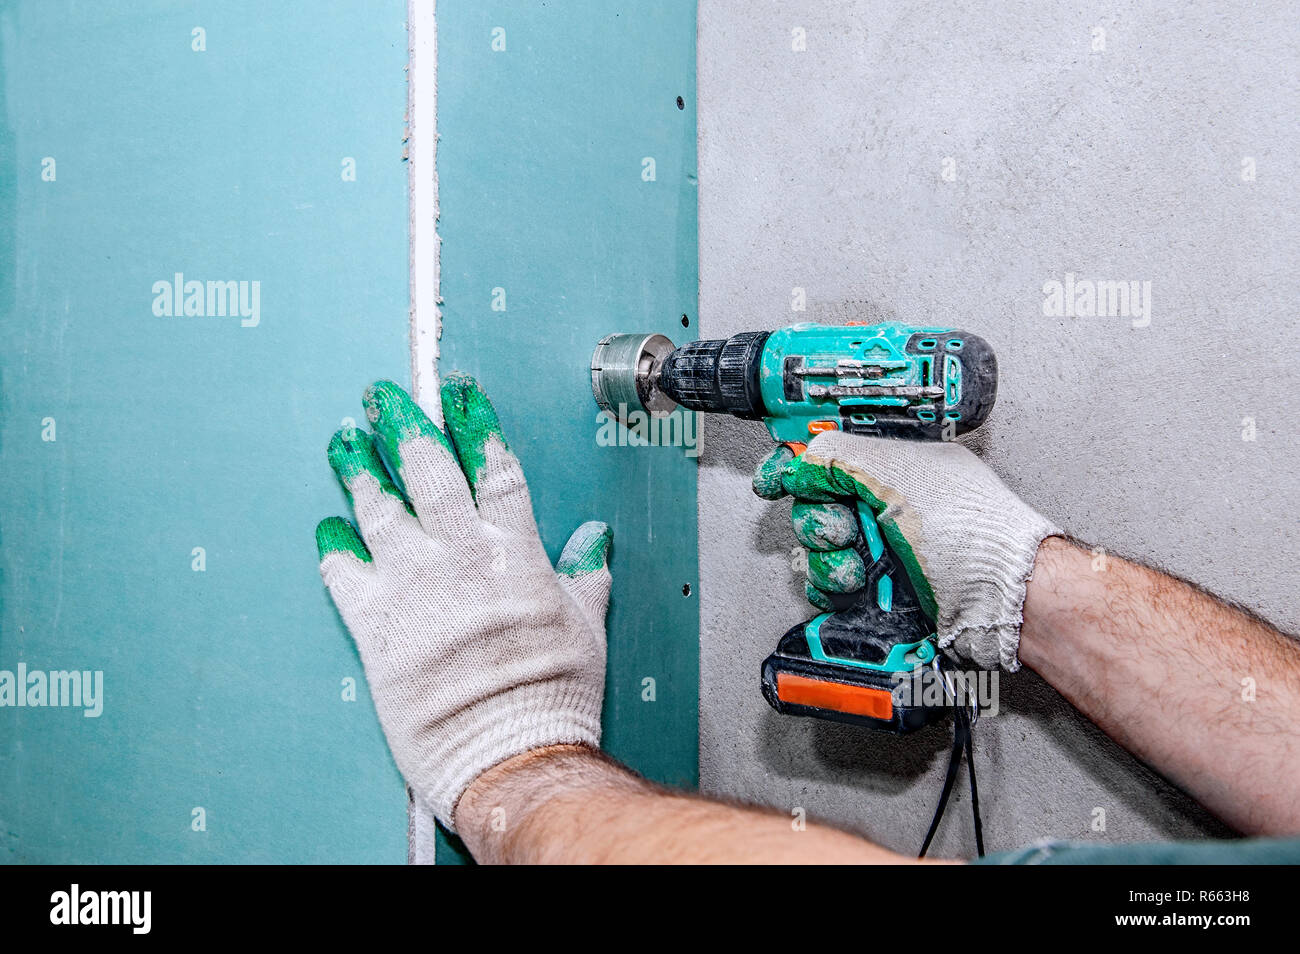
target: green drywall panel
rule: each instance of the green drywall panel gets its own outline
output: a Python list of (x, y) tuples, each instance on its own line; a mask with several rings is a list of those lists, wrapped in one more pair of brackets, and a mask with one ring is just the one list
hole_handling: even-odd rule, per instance
[[(589, 371), (590, 354), (599, 337), (613, 331), (661, 332), (679, 342), (695, 336), (697, 295), (697, 199), (695, 117), (695, 3), (462, 3), (438, 4), (438, 159), (443, 313), (440, 367), (476, 374), (498, 406), (508, 438), (524, 464), (546, 550), (555, 558), (570, 532), (585, 519), (604, 518), (614, 530), (604, 748), (655, 780), (692, 787), (697, 783), (698, 629), (695, 459), (681, 446), (601, 447)], [(453, 844), (439, 843), (439, 861), (458, 858)], [(654, 701), (646, 700), (646, 679), (653, 679)]]
[[(0, 6), (0, 312), (3, 316), (0, 532), (0, 668), (103, 670), (105, 702), (99, 719), (71, 709), (0, 708), (0, 860), (37, 862), (405, 861), (407, 799), (369, 701), (358, 657), (319, 580), (312, 532), (319, 517), (348, 511), (323, 453), (344, 415), (361, 419), (360, 392), (375, 377), (407, 378), (407, 170), (402, 158), (406, 84), (406, 0), (353, 3), (180, 2), (80, 3), (35, 0)], [(188, 279), (260, 282), (260, 322), (245, 328), (239, 318), (155, 315), (153, 285), (180, 272)], [(358, 680), (357, 702), (344, 702), (342, 682)], [(206, 831), (192, 831), (193, 809), (206, 810)], [(206, 551), (206, 570), (191, 569), (196, 546)], [(54, 181), (41, 177), (46, 156), (56, 160)], [(343, 178), (346, 158), (355, 159), (356, 181)], [(206, 50), (192, 49), (200, 27)], [(41, 438), (53, 418), (55, 441)]]

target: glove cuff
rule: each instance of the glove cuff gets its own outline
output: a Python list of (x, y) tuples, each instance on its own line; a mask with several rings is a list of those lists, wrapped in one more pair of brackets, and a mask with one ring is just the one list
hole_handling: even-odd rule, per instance
[(1003, 513), (1003, 521), (997, 529), (986, 528), (984, 538), (992, 543), (987, 551), (976, 554), (971, 566), (975, 571), (965, 599), (952, 614), (942, 612), (938, 624), (941, 648), (947, 649), (985, 669), (1002, 668), (1010, 673), (1021, 669), (1018, 652), (1025, 599), (1041, 541), (1063, 531), (1027, 506), (1017, 513)]
[(430, 758), (409, 775), (418, 793), (445, 827), (454, 833), (454, 810), (461, 795), (479, 775), (510, 758), (534, 749), (563, 744), (585, 744), (598, 748), (601, 734), (600, 720), (603, 686), (575, 680), (557, 679), (518, 686), (501, 695), (491, 697), (455, 713), (450, 719), (435, 726), (429, 746)]

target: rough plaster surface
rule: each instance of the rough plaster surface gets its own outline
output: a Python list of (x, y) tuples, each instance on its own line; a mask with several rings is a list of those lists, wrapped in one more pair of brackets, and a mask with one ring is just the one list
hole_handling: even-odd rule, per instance
[[(712, 338), (802, 320), (864, 319), (954, 323), (986, 336), (998, 351), (1002, 374), (998, 406), (973, 445), (1019, 494), (1078, 537), (1174, 571), (1296, 630), (1300, 445), (1294, 433), (1298, 222), (1294, 158), (1300, 153), (1297, 29), (1288, 4), (1242, 5), (809, 2), (754, 6), (702, 0), (699, 15), (701, 334)], [(789, 625), (811, 614), (789, 562), (789, 505), (763, 502), (749, 492), (752, 465), (769, 449), (759, 426), (712, 418), (705, 425), (699, 488), (701, 587), (701, 779), (703, 788), (829, 819), (904, 851), (918, 847), (940, 787), (949, 742), (946, 725), (907, 739), (775, 715), (757, 691), (759, 663)], [(1106, 738), (1033, 674), (1002, 677), (1002, 714), (980, 723), (977, 744), (986, 835), (993, 851), (1048, 837), (1114, 841), (1221, 835), (1225, 828)], [(1085, 278), (1152, 281), (1152, 323), (1136, 329), (1128, 318), (1044, 318), (1043, 284), (1070, 271)], [(965, 796), (951, 808), (935, 846), (939, 854), (974, 854)], [(794, 287), (807, 289), (807, 312), (790, 310)], [(807, 51), (791, 51), (795, 27), (806, 31)], [(1255, 159), (1257, 180), (1242, 181), (1243, 158)], [(1089, 51), (1098, 25), (1105, 30), (1105, 51)], [(1105, 832), (1091, 830), (1096, 808), (1105, 809)], [(955, 182), (942, 177), (945, 156), (955, 159)], [(1256, 440), (1242, 440), (1247, 417), (1255, 419)]]

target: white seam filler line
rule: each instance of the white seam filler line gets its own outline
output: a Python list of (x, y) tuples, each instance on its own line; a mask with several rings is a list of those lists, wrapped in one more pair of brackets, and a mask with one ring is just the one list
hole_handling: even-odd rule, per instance
[(438, 190), (436, 160), (437, 39), (436, 28), (436, 0), (408, 0), (408, 57), (407, 148), (409, 200), (409, 259), (410, 306), (409, 323), (412, 393), (417, 401), (440, 426), (442, 421), (437, 371), (440, 330), (440, 237), (438, 233)]
[[(436, 0), (408, 0), (407, 136), (409, 281), (409, 337), (412, 395), (440, 427), (443, 423), (437, 373), (440, 326), (440, 237), (438, 233), (438, 194), (436, 160)], [(431, 812), (408, 790), (408, 864), (435, 864), (436, 827)]]

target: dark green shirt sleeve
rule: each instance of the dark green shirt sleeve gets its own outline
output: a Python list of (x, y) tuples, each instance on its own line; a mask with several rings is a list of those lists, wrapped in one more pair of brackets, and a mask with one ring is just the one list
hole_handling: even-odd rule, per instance
[(1059, 841), (1043, 841), (1021, 849), (993, 854), (977, 860), (977, 864), (1032, 865), (1085, 864), (1100, 865), (1300, 865), (1300, 838), (1290, 839), (1252, 839), (1120, 844), (1096, 844)]

